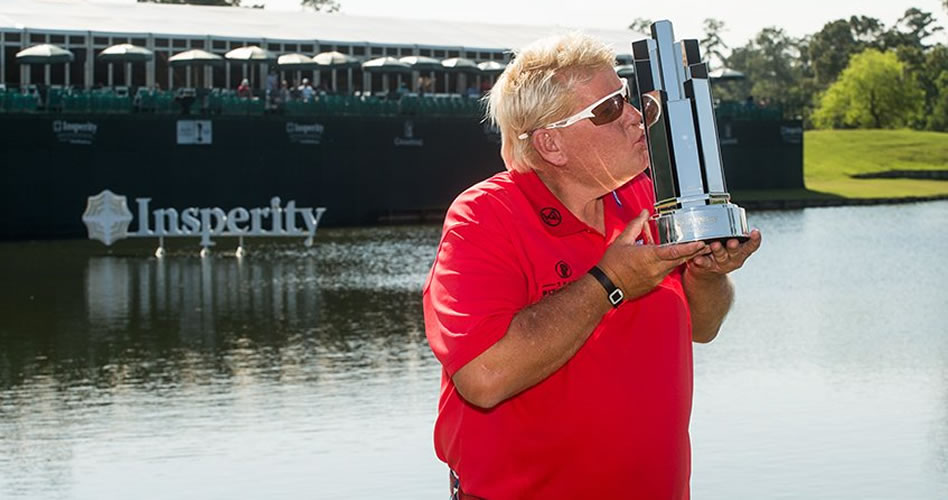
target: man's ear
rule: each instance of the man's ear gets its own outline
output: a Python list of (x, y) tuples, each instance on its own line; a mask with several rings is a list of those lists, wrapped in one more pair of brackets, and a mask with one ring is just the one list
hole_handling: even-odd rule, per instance
[(530, 137), (533, 146), (542, 158), (548, 163), (556, 166), (561, 166), (565, 165), (567, 158), (564, 144), (560, 136), (557, 132), (547, 129), (537, 129)]

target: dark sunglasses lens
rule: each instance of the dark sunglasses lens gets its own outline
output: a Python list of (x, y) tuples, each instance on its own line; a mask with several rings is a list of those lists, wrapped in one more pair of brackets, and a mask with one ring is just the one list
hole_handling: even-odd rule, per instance
[(615, 120), (621, 116), (626, 100), (622, 95), (616, 95), (596, 107), (592, 111), (593, 115), (590, 119), (596, 126), (607, 124)]

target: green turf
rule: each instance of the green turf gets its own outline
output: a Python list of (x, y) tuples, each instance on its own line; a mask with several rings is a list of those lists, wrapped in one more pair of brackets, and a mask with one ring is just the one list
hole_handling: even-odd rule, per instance
[(907, 130), (815, 130), (804, 132), (804, 175), (807, 188), (811, 193), (857, 198), (905, 197), (920, 196), (948, 195), (948, 181), (904, 179), (855, 179), (850, 176), (854, 174), (895, 170), (935, 170), (948, 169), (948, 133), (926, 132)]

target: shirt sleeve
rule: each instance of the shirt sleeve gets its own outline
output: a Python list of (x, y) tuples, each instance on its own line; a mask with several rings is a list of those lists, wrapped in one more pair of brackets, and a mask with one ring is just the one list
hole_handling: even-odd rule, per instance
[(502, 338), (506, 333), (514, 316), (527, 305), (529, 295), (526, 277), (518, 262), (515, 246), (501, 224), (481, 223), (469, 221), (450, 226), (444, 232), (423, 296), (426, 336), (435, 355), (450, 376)]

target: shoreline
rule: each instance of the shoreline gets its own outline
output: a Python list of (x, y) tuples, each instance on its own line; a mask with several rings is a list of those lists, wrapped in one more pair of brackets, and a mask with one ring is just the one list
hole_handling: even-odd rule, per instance
[(808, 208), (850, 206), (861, 206), (914, 203), (933, 201), (948, 200), (948, 194), (940, 194), (927, 196), (889, 197), (857, 198), (836, 197), (801, 199), (770, 199), (766, 200), (744, 199), (732, 195), (732, 201), (744, 208), (755, 210), (786, 210)]

